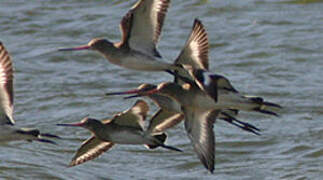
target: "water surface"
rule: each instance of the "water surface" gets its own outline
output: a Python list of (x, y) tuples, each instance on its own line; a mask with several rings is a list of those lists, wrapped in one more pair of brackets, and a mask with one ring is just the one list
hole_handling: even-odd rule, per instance
[[(322, 165), (323, 159), (323, 117), (323, 93), (322, 89), (323, 79), (323, 2), (318, 0), (294, 0), (290, 1), (266, 0), (225, 1), (217, 0), (173, 0), (166, 19), (159, 47), (161, 53), (170, 63), (178, 55), (190, 31), (195, 16), (201, 19), (208, 31), (210, 43), (210, 67), (211, 71), (227, 76), (235, 87), (242, 92), (264, 97), (285, 107), (278, 118), (254, 113), (242, 113), (239, 118), (254, 124), (262, 129), (262, 136), (257, 136), (244, 132), (221, 121), (217, 122), (214, 130), (217, 138), (215, 174), (209, 174), (200, 163), (193, 151), (182, 125), (168, 131), (170, 136), (168, 143), (183, 149), (184, 153), (171, 152), (163, 149), (149, 151), (141, 146), (117, 146), (97, 159), (73, 168), (67, 168), (68, 163), (83, 140), (89, 136), (88, 131), (78, 128), (56, 127), (55, 123), (64, 123), (78, 121), (87, 115), (100, 119), (111, 116), (130, 107), (136, 100), (124, 100), (120, 97), (104, 97), (104, 92), (133, 88), (144, 82), (155, 83), (171, 80), (171, 76), (164, 73), (151, 73), (126, 70), (111, 64), (95, 52), (56, 52), (57, 48), (85, 44), (93, 37), (105, 37), (117, 42), (120, 38), (118, 26), (121, 19), (135, 1), (81, 1), (77, 0), (63, 1), (21, 1), (1, 0), (0, 5), (0, 40), (5, 44), (13, 59), (15, 68), (15, 118), (19, 127), (38, 127), (43, 131), (58, 134), (67, 139), (58, 141), (58, 146), (36, 143), (16, 142), (0, 144), (0, 175), (1, 179), (145, 179), (288, 179), (320, 179), (323, 175)], [(151, 115), (156, 108), (151, 102)]]

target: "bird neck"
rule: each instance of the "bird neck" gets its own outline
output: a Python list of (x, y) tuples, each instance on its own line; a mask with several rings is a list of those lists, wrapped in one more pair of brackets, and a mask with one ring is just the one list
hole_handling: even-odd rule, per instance
[(95, 49), (100, 53), (107, 59), (112, 63), (118, 65), (119, 65), (120, 61), (120, 59), (124, 59), (122, 58), (128, 54), (128, 53), (126, 48), (119, 48), (113, 44), (111, 44)]
[(103, 124), (99, 123), (101, 124), (98, 123), (94, 123), (96, 124), (92, 124), (89, 126), (85, 128), (87, 129), (93, 133), (96, 134), (100, 134), (102, 130), (103, 131), (104, 131), (104, 127), (105, 128)]

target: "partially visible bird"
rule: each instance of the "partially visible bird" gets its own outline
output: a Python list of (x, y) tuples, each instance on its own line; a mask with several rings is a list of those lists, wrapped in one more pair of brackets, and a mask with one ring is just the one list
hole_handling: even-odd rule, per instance
[(166, 96), (179, 103), (181, 107), (181, 111), (183, 112), (185, 119), (184, 123), (187, 134), (192, 143), (193, 147), (199, 158), (202, 163), (212, 174), (214, 170), (215, 156), (215, 139), (213, 129), (214, 123), (219, 114), (222, 109), (217, 109), (213, 107), (206, 108), (201, 106), (201, 102), (199, 97), (201, 92), (203, 95), (203, 93), (200, 89), (192, 86), (182, 86), (176, 83), (172, 82), (165, 82), (160, 84), (154, 89), (146, 92), (142, 94), (148, 96), (154, 94), (158, 94)]
[[(173, 63), (179, 67), (184, 67), (189, 66), (193, 68), (207, 71), (209, 67), (208, 54), (209, 48), (207, 32), (202, 23), (199, 19), (195, 19), (193, 23), (192, 29), (181, 52)], [(226, 121), (240, 128), (258, 135), (260, 130), (254, 126), (248, 123), (238, 120), (233, 116), (236, 116), (238, 111), (233, 109), (222, 109), (218, 117), (218, 118)], [(151, 99), (160, 107), (163, 112), (168, 112), (181, 113), (180, 104), (168, 97), (166, 97), (156, 93), (148, 96)], [(180, 85), (186, 84), (187, 83), (181, 79), (184, 78), (188, 79), (191, 84), (195, 89), (199, 89), (198, 85), (194, 83), (194, 78), (190, 74), (185, 68), (181, 68), (177, 70), (176, 69), (174, 82)], [(123, 92), (107, 93), (106, 95), (135, 94), (139, 95), (146, 91), (156, 88), (156, 86), (151, 84), (142, 84), (135, 90), (131, 90)], [(157, 116), (163, 115), (158, 113)]]
[(45, 137), (54, 138), (60, 138), (57, 136), (52, 134), (44, 133), (40, 133), (39, 129), (23, 128), (19, 128), (14, 126), (15, 122), (13, 116), (14, 103), (13, 80), (14, 76), (13, 75), (14, 71), (13, 70), (13, 64), (10, 56), (8, 52), (0, 41), (0, 142), (14, 141), (23, 140), (31, 141), (35, 140), (36, 141), (48, 143), (55, 144), (55, 142), (45, 138)]
[(278, 116), (279, 115), (275, 112), (280, 110), (282, 107), (275, 103), (265, 101), (262, 97), (251, 96), (247, 96), (242, 94), (233, 87), (230, 82), (226, 77), (206, 71), (202, 69), (197, 69), (191, 66), (187, 65), (182, 65), (189, 73), (194, 80), (194, 85), (196, 84), (202, 90), (211, 98), (213, 99), (214, 103), (220, 106), (227, 106), (227, 108), (232, 109), (248, 111), (253, 111), (262, 113), (272, 115)]
[[(159, 93), (147, 94), (147, 92), (156, 89), (157, 87), (156, 85), (144, 83), (139, 86), (138, 88), (126, 91), (114, 92), (106, 93), (106, 96), (117, 95), (123, 95), (136, 94), (131, 96), (126, 97), (126, 99), (135, 97), (139, 97), (143, 95), (148, 97), (160, 108), (150, 120), (151, 124), (158, 124), (158, 128), (151, 128), (156, 131), (162, 127), (161, 131), (165, 131), (166, 129), (171, 128), (181, 122), (184, 118), (182, 112), (181, 105), (174, 99)], [(260, 136), (260, 129), (249, 123), (241, 121), (236, 118), (225, 111), (221, 111), (217, 117), (219, 119), (227, 122), (244, 130), (252, 133)], [(164, 124), (164, 120), (167, 127), (161, 126)], [(187, 86), (189, 84), (183, 84), (183, 86)], [(169, 120), (173, 124), (168, 123)]]

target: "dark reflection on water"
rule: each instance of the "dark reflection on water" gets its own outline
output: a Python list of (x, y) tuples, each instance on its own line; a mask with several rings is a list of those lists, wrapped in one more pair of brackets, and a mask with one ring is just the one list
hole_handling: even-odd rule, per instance
[(118, 25), (121, 18), (135, 1), (46, 1), (42, 2), (30, 1), (25, 2), (4, 0), (0, 2), (0, 39), (7, 47), (13, 58), (15, 69), (15, 118), (18, 126), (37, 127), (44, 131), (61, 135), (65, 140), (59, 140), (57, 146), (37, 143), (18, 142), (1, 144), (0, 164), (0, 178), (5, 179), (91, 179), (167, 179), (302, 179), (319, 179), (323, 176), (321, 164), (323, 160), (322, 128), (323, 96), (322, 92), (323, 58), (323, 25), (323, 7), (319, 0), (279, 1), (275, 0), (257, 1), (259, 0), (237, 1), (178, 0), (173, 2), (165, 22), (164, 31), (158, 49), (169, 62), (177, 56), (185, 41), (195, 17), (200, 18), (208, 29), (211, 50), (210, 55), (211, 70), (228, 77), (236, 88), (245, 93), (262, 96), (271, 101), (280, 103), (284, 107), (279, 118), (250, 113), (242, 113), (239, 118), (254, 124), (262, 130), (262, 136), (252, 135), (219, 121), (215, 127), (217, 143), (215, 172), (212, 176), (202, 166), (194, 153), (182, 126), (169, 130), (168, 143), (183, 149), (184, 153), (171, 152), (161, 149), (150, 151), (141, 146), (120, 145), (113, 148), (98, 159), (73, 168), (67, 168), (68, 163), (83, 140), (90, 135), (84, 129), (58, 127), (54, 124), (78, 121), (88, 114), (96, 118), (106, 118), (129, 107), (135, 100), (124, 100), (120, 97), (103, 97), (106, 92), (133, 88), (144, 82), (158, 83), (171, 80), (170, 76), (163, 73), (154, 73), (130, 71), (114, 66), (97, 54), (92, 52), (67, 53), (57, 52), (58, 48), (84, 44), (94, 37), (105, 37), (116, 41), (120, 38)]

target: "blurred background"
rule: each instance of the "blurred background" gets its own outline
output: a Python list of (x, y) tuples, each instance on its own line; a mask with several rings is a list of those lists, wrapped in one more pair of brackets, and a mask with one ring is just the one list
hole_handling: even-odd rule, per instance
[[(100, 119), (109, 117), (130, 107), (136, 100), (124, 100), (120, 97), (103, 97), (106, 92), (124, 90), (136, 87), (142, 83), (157, 83), (173, 80), (170, 75), (160, 72), (152, 73), (127, 70), (113, 65), (96, 52), (57, 52), (58, 48), (85, 44), (94, 37), (105, 37), (116, 42), (120, 40), (119, 23), (122, 17), (136, 1), (118, 0), (92, 1), (80, 0), (58, 1), (54, 0), (38, 1), (0, 0), (0, 39), (5, 45), (12, 57), (15, 69), (15, 118), (19, 127), (37, 127), (41, 130), (62, 136), (65, 140), (57, 140), (58, 145), (21, 142), (2, 143), (0, 149), (0, 177), (4, 179), (179, 179), (267, 179), (320, 179), (323, 175), (322, 165), (323, 159), (323, 87), (323, 1), (317, 0), (173, 0), (165, 21), (159, 49), (164, 58), (171, 62), (177, 57), (191, 30), (194, 18), (200, 18), (208, 32), (210, 45), (210, 71), (226, 76), (238, 90), (246, 94), (261, 96), (270, 101), (281, 104), (284, 108), (279, 118), (255, 113), (241, 113), (238, 118), (253, 124), (262, 130), (261, 137), (251, 134), (220, 121), (215, 124), (216, 146), (216, 162), (214, 174), (209, 174), (199, 161), (192, 148), (183, 128), (183, 123), (168, 131), (169, 138), (167, 143), (183, 149), (184, 153), (171, 152), (160, 148), (152, 151), (140, 146), (122, 145), (116, 146), (98, 158), (77, 167), (66, 167), (83, 140), (90, 136), (89, 131), (79, 128), (56, 127), (55, 123), (66, 123), (78, 121), (86, 115)], [(151, 116), (156, 108), (151, 101)]]

